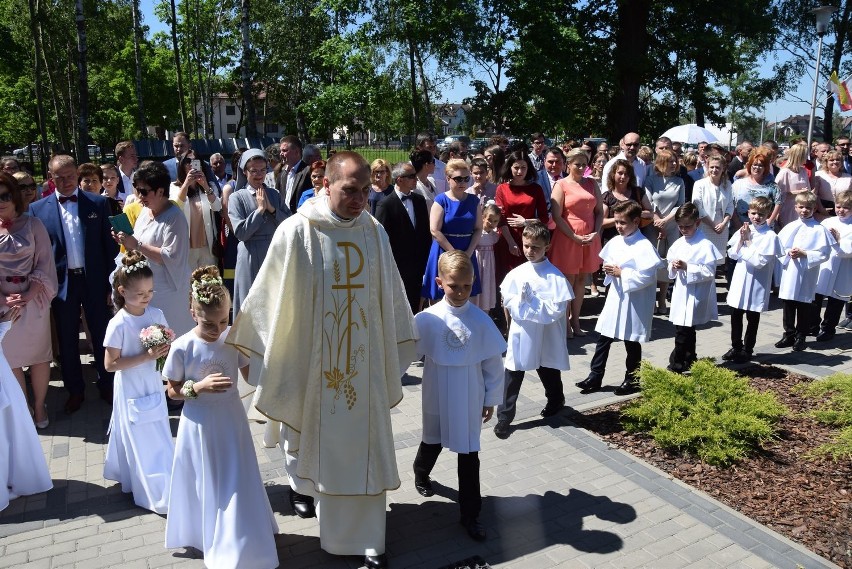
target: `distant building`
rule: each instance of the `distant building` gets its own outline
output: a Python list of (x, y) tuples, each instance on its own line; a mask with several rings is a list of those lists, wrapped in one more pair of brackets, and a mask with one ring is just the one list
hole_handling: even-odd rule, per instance
[[(235, 100), (225, 93), (219, 93), (211, 97), (213, 132), (208, 134), (209, 138), (221, 139), (246, 137), (245, 121), (241, 121), (241, 100)], [(276, 138), (283, 136), (280, 130), (280, 125), (273, 122), (267, 122), (264, 114), (257, 114), (256, 119), (257, 134), (261, 136), (268, 136)], [(257, 108), (259, 112), (265, 107), (264, 102), (266, 97), (265, 92), (260, 92), (256, 97)], [(203, 112), (203, 106), (199, 102), (196, 106), (196, 111), (200, 118)]]
[[(806, 138), (810, 119), (809, 115), (793, 115), (775, 123), (769, 123), (767, 128), (771, 132), (774, 139), (779, 140), (786, 140), (793, 136), (800, 135)], [(813, 131), (813, 140), (822, 140), (824, 136), (824, 132), (821, 125), (822, 120), (815, 120)]]
[(442, 136), (469, 134), (469, 128), (462, 128), (470, 126), (466, 124), (467, 112), (471, 110), (471, 106), (466, 104), (450, 103), (445, 103), (437, 106), (436, 113), (441, 124)]

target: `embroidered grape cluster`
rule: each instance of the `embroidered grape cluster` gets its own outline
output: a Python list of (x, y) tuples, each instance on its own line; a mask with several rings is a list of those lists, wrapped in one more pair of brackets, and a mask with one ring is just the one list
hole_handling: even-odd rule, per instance
[(351, 410), (354, 406), (357, 400), (356, 392), (350, 381), (344, 385), (344, 392), (346, 399), (348, 409)]

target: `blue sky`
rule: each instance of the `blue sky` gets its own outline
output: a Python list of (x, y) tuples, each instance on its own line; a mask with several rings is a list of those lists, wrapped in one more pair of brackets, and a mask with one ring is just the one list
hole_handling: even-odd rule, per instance
[[(777, 100), (766, 105), (764, 117), (770, 122), (783, 119), (791, 115), (808, 115), (810, 111), (809, 103), (798, 102), (792, 95), (789, 100)], [(442, 97), (442, 102), (459, 102), (463, 99), (474, 94), (468, 82), (476, 76), (468, 76), (445, 90)], [(149, 26), (151, 33), (159, 31), (167, 31), (165, 25), (157, 19), (153, 12), (154, 0), (141, 0), (140, 5), (144, 23)], [(796, 97), (810, 102), (813, 86), (812, 70), (810, 75), (803, 77), (793, 93)], [(761, 75), (768, 76), (771, 72), (773, 61), (765, 61), (761, 66)], [(828, 79), (823, 77), (820, 82), (822, 87)], [(821, 116), (821, 111), (818, 107), (817, 117)]]

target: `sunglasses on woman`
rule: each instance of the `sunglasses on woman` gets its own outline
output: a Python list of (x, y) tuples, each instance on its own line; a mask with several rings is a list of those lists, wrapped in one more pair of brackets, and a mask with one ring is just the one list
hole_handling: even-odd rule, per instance
[(0, 194), (0, 202), (5, 203), (11, 202), (13, 198), (12, 199), (12, 195), (9, 191), (4, 193)]

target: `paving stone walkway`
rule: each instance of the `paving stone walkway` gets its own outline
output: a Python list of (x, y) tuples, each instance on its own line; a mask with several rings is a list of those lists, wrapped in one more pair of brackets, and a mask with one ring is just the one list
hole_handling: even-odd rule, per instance
[[(412, 367), (404, 380), (405, 398), (392, 414), (402, 486), (389, 494), (387, 549), (392, 568), (437, 569), (477, 555), (496, 568), (701, 568), (724, 567), (763, 568), (821, 568), (835, 565), (649, 465), (607, 445), (593, 435), (570, 424), (563, 415), (544, 421), (537, 415), (545, 400), (538, 378), (529, 373), (521, 394), (515, 427), (509, 440), (498, 440), (486, 424), (482, 435), (481, 480), (484, 503), (481, 519), (490, 533), (486, 543), (472, 542), (457, 523), (455, 455), (443, 453), (433, 473), (437, 495), (425, 500), (414, 489), (411, 469), (420, 436), (420, 368)], [(0, 515), (0, 568), (33, 569), (94, 569), (105, 567), (128, 569), (199, 568), (204, 565), (197, 552), (163, 548), (165, 518), (135, 507), (130, 497), (102, 476), (109, 409), (92, 386), (81, 411), (69, 417), (60, 412), (65, 396), (59, 381), (53, 381), (48, 396), (51, 425), (39, 434), (54, 482), (54, 489), (44, 494), (16, 499)], [(281, 532), (277, 539), (281, 568), (360, 568), (360, 559), (331, 556), (320, 549), (316, 520), (300, 520), (290, 509), (280, 450), (261, 448), (263, 425), (251, 425), (260, 467)], [(807, 352), (794, 353), (771, 346), (780, 336), (780, 310), (777, 306), (762, 319), (756, 359), (815, 376), (852, 370), (852, 332), (839, 332), (832, 341), (822, 344), (810, 343)], [(572, 370), (563, 373), (567, 405), (580, 412), (618, 400), (609, 390), (584, 397), (573, 384), (586, 376), (596, 334), (569, 341)], [(720, 322), (698, 332), (699, 356), (718, 356), (729, 348), (729, 322), (723, 308)], [(644, 346), (644, 358), (663, 366), (673, 345), (673, 325), (659, 316), (654, 325), (655, 340)], [(614, 389), (624, 375), (624, 350), (618, 343), (612, 348), (607, 383)], [(597, 313), (604, 300), (587, 298), (586, 312)], [(583, 327), (592, 331), (595, 319), (583, 318)], [(171, 417), (174, 432), (180, 416)]]

